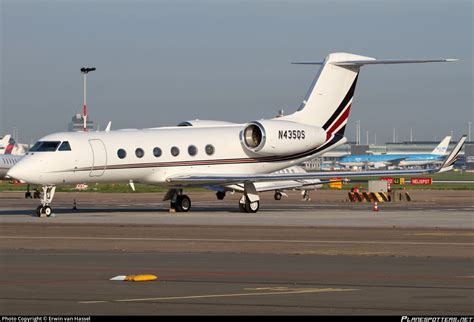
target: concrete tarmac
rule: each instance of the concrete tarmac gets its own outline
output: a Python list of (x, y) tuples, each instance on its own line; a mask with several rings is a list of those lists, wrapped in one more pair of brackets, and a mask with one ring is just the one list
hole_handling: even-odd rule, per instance
[[(200, 193), (192, 194), (194, 209), (188, 213), (167, 213), (166, 204), (158, 201), (155, 194), (105, 194), (61, 193), (55, 200), (55, 217), (45, 218), (34, 217), (32, 212), (38, 200), (24, 200), (20, 193), (0, 193), (0, 312), (9, 315), (63, 314), (186, 315), (209, 314), (234, 315), (277, 314), (281, 315), (312, 314), (472, 315), (474, 311), (473, 220), (473, 202), (468, 194), (457, 203), (443, 202), (457, 195), (439, 195), (437, 200), (423, 200), (413, 203), (382, 204), (379, 212), (373, 212), (370, 204), (352, 204), (338, 199), (328, 192), (325, 200), (319, 195), (311, 203), (301, 203), (297, 195), (277, 203), (266, 195), (260, 212), (256, 214), (240, 214), (236, 208), (237, 195), (218, 203), (211, 194)], [(140, 283), (109, 281), (113, 276), (129, 274), (153, 274), (159, 276), (157, 281)], [(71, 211), (71, 198), (76, 198), (79, 210)]]

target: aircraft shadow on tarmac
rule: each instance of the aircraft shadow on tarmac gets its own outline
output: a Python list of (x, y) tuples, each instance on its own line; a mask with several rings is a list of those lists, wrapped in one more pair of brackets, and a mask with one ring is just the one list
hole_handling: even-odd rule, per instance
[[(54, 214), (69, 215), (79, 214), (98, 213), (161, 213), (169, 213), (169, 208), (82, 208), (74, 210), (75, 209), (67, 208), (55, 207), (53, 212)], [(230, 207), (195, 207), (188, 213), (191, 214), (194, 212), (219, 212), (240, 213), (240, 211), (234, 207), (228, 206)], [(34, 209), (17, 209), (13, 210), (0, 210), (0, 216), (7, 216), (26, 215), (34, 217), (38, 217), (37, 216)], [(175, 214), (185, 214), (183, 213), (172, 213)]]

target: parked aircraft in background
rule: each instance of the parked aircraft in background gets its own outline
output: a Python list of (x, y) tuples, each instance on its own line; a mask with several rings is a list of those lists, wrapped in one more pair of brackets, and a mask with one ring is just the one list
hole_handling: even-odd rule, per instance
[(16, 143), (11, 136), (12, 135), (5, 135), (4, 137), (0, 139), (0, 155), (5, 155), (3, 154), (12, 155), (21, 155), (25, 154), (25, 150), (24, 145)]
[(11, 142), (11, 135), (6, 135), (0, 139), (0, 155), (7, 154), (11, 154), (11, 152), (14, 146)]
[(11, 168), (22, 158), (22, 156), (7, 154), (4, 154), (0, 155), (0, 180), (5, 179), (5, 176), (8, 171)]
[(23, 146), (18, 146), (9, 134), (4, 136), (4, 137), (0, 139), (0, 180), (4, 179), (6, 174), (10, 168), (18, 162), (24, 154)]
[(451, 137), (452, 136), (446, 136), (432, 152), (428, 154), (393, 154), (361, 155), (352, 155), (341, 158), (338, 163), (346, 167), (368, 167), (379, 168), (391, 166), (417, 166), (437, 164), (441, 164), (444, 160)]
[[(345, 53), (332, 53), (322, 62), (305, 62), (300, 64), (322, 65), (305, 98), (300, 107), (295, 113), (276, 118), (253, 121), (246, 124), (227, 124), (203, 126), (180, 126), (133, 130), (103, 131), (99, 132), (70, 132), (50, 134), (40, 139), (30, 150), (6, 175), (11, 178), (43, 186), (43, 195), (37, 214), (52, 215), (51, 205), (57, 185), (84, 183), (131, 183), (136, 182), (166, 186), (169, 190), (165, 198), (170, 200), (170, 207), (179, 211), (188, 211), (191, 207), (191, 199), (182, 191), (188, 187), (226, 186), (238, 184), (243, 185), (243, 195), (239, 202), (240, 211), (256, 213), (260, 205), (259, 193), (255, 184), (259, 182), (320, 179), (335, 177), (357, 177), (419, 174), (425, 172), (420, 170), (392, 170), (356, 172), (346, 171), (300, 173), (271, 173), (306, 161), (324, 153), (346, 142), (344, 134), (360, 69), (362, 65), (434, 62), (453, 61), (449, 59), (423, 60), (383, 60)], [(450, 170), (465, 140), (464, 136), (441, 167), (427, 172), (444, 171)]]

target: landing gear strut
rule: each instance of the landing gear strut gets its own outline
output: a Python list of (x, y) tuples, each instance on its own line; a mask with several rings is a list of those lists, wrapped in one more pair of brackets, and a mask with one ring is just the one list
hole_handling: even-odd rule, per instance
[(252, 213), (256, 213), (259, 209), (259, 200), (251, 202), (247, 196), (245, 195), (243, 195), (241, 199), (239, 201), (239, 208), (241, 212)]
[(169, 200), (170, 200), (170, 211), (183, 212), (188, 212), (191, 208), (191, 199), (186, 195), (182, 194), (182, 189), (170, 189), (165, 196), (164, 201)]
[(303, 200), (308, 202), (311, 201), (310, 194), (308, 190), (303, 190), (302, 195), (303, 193)]
[(225, 191), (217, 191), (216, 194), (216, 196), (218, 200), (222, 200), (224, 199), (226, 194)]
[(244, 185), (244, 194), (239, 201), (239, 208), (241, 212), (252, 213), (256, 213), (259, 209), (259, 201), (260, 199), (257, 191), (253, 183), (251, 182), (245, 182)]
[(29, 199), (28, 198), (30, 199), (33, 198), (31, 193), (30, 190), (30, 186), (28, 183), (27, 187), (27, 191), (25, 193), (25, 199)]
[(278, 201), (279, 200), (281, 200), (283, 195), (282, 194), (279, 190), (276, 190), (274, 195), (274, 199)]
[(52, 202), (54, 195), (56, 187), (54, 186), (43, 186), (42, 189), (43, 189), (43, 193), (41, 197), (41, 205), (37, 207), (36, 212), (37, 216), (40, 217), (43, 215), (50, 217), (53, 211), (51, 207), (48, 205)]

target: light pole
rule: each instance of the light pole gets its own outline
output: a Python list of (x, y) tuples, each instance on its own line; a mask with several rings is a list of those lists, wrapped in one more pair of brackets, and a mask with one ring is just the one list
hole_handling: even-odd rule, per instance
[(356, 121), (356, 145), (360, 145), (360, 120), (358, 121)]
[(471, 142), (471, 128), (472, 122), (468, 122), (468, 141)]
[(86, 85), (87, 79), (87, 75), (88, 73), (96, 70), (96, 68), (94, 67), (82, 67), (80, 70), (83, 75), (84, 89), (84, 98), (83, 117), (83, 129), (85, 133), (87, 130), (87, 118), (86, 99), (86, 90), (87, 86)]

